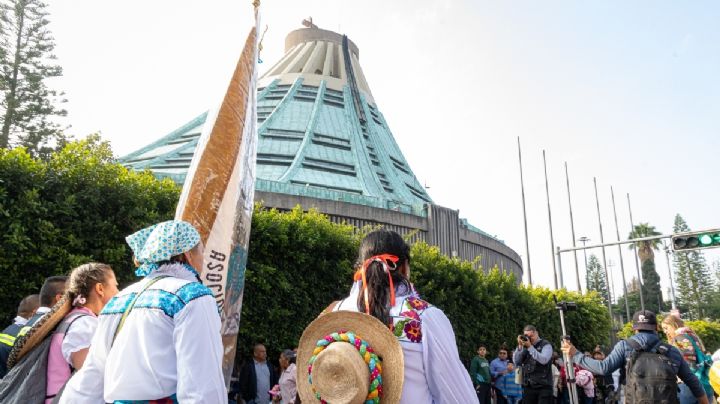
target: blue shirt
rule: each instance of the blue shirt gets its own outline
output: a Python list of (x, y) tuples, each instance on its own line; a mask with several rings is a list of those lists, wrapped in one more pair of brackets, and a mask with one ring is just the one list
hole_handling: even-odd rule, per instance
[(507, 368), (510, 360), (502, 360), (499, 358), (495, 358), (490, 364), (490, 371), (492, 376), (495, 381), (495, 387), (499, 389), (505, 397), (521, 397), (522, 393), (521, 386), (515, 383), (515, 375), (513, 371), (506, 374), (503, 374)]
[(260, 362), (254, 361), (256, 380), (257, 390), (255, 402), (257, 404), (268, 404), (270, 401), (269, 390), (271, 389), (270, 382), (270, 373), (267, 362)]
[[(572, 361), (596, 375), (608, 375), (620, 368), (620, 379), (624, 384), (626, 358), (632, 354), (633, 349), (625, 340), (621, 340), (615, 346), (612, 351), (604, 360), (600, 361), (586, 356), (581, 352), (577, 351)], [(670, 345), (670, 349), (667, 355), (670, 360), (677, 375), (690, 389), (695, 397), (701, 397), (707, 395), (696, 376), (692, 373), (686, 361), (684, 361), (681, 352), (676, 348)], [(659, 343), (659, 336), (653, 332), (640, 332), (630, 337), (636, 341), (645, 349), (651, 348)]]

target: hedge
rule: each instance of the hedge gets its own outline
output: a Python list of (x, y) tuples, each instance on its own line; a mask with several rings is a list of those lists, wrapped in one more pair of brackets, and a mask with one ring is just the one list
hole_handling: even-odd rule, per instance
[(4, 325), (14, 318), (19, 300), (28, 294), (37, 293), (45, 278), (52, 275), (67, 274), (72, 268), (89, 261), (98, 261), (110, 264), (114, 269), (121, 285), (135, 280), (130, 251), (124, 243), (124, 236), (150, 224), (173, 217), (180, 189), (170, 180), (158, 181), (149, 172), (141, 173), (130, 171), (115, 162), (109, 144), (100, 141), (99, 137), (92, 136), (85, 140), (70, 143), (47, 160), (34, 159), (22, 148), (0, 150), (0, 271), (2, 278), (0, 285), (0, 320)]
[[(351, 226), (333, 224), (327, 217), (315, 211), (303, 212), (299, 207), (286, 213), (258, 208), (254, 212), (238, 349), (244, 357), (249, 357), (254, 342), (265, 342), (271, 359), (275, 359), (281, 350), (295, 347), (304, 327), (331, 302), (347, 295), (352, 283), (352, 266), (355, 261), (360, 237)], [(513, 276), (504, 274), (495, 269), (486, 275), (472, 267), (471, 263), (449, 258), (441, 254), (438, 248), (419, 242), (411, 247), (411, 279), (422, 297), (443, 310), (453, 325), (461, 357), (467, 363), (475, 353), (479, 343), (486, 344), (493, 355), (503, 342), (514, 349), (517, 336), (526, 324), (533, 324), (557, 349), (561, 335), (559, 316), (552, 298), (553, 292), (548, 289), (518, 286)], [(599, 344), (607, 344), (610, 326), (604, 307), (597, 294), (581, 295), (563, 290), (556, 293), (558, 299), (576, 301), (579, 310), (567, 313), (568, 333), (577, 337), (579, 347), (587, 350)]]
[[(148, 172), (140, 173), (129, 171), (115, 162), (108, 144), (93, 136), (88, 139), (71, 143), (45, 161), (34, 159), (22, 149), (0, 150), (0, 270), (4, 276), (0, 288), (0, 318), (6, 323), (12, 319), (18, 302), (25, 294), (36, 293), (46, 276), (66, 273), (75, 266), (91, 260), (109, 263), (115, 270), (121, 285), (135, 281), (130, 252), (123, 237), (141, 228), (173, 216), (180, 189), (169, 180), (158, 181)], [(359, 231), (351, 226), (335, 224), (317, 211), (305, 212), (299, 207), (289, 212), (266, 209), (259, 205), (254, 210), (238, 347), (241, 355), (248, 356), (254, 342), (264, 342), (273, 361), (282, 349), (295, 347), (305, 326), (331, 302), (345, 296), (350, 288), (359, 242), (365, 229)], [(561, 334), (558, 314), (549, 289), (518, 286), (514, 278), (493, 269), (484, 273), (473, 268), (471, 263), (449, 258), (424, 242), (412, 245), (411, 278), (422, 297), (443, 310), (453, 325), (461, 357), (466, 363), (474, 355), (478, 344), (486, 344), (492, 356), (503, 342), (512, 348), (524, 325), (532, 324), (557, 348)], [(558, 299), (576, 301), (579, 310), (567, 313), (568, 332), (578, 340), (578, 346), (585, 350), (606, 342), (610, 325), (599, 297), (595, 294), (581, 295), (563, 290), (556, 292)]]

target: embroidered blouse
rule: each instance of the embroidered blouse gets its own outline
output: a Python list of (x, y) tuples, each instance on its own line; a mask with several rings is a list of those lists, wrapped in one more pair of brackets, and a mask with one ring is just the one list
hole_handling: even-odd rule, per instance
[[(99, 316), (98, 327), (83, 367), (70, 379), (61, 398), (61, 403), (112, 403), (117, 401), (150, 400), (174, 396), (180, 403), (227, 403), (227, 394), (221, 367), (223, 348), (220, 333), (220, 319), (214, 297), (208, 288), (197, 282), (196, 276), (179, 264), (163, 265), (140, 281), (124, 289), (107, 304)], [(113, 336), (125, 308), (149, 280), (162, 275), (169, 276), (156, 282), (141, 294), (113, 343)]]
[[(393, 319), (393, 331), (400, 343), (404, 354), (404, 380), (401, 404), (450, 403), (477, 403), (478, 399), (467, 371), (461, 362), (458, 354), (455, 336), (450, 322), (442, 311), (419, 298), (416, 293), (401, 284), (396, 289), (396, 305), (390, 309), (390, 315)], [(361, 281), (354, 283), (349, 295), (332, 310), (360, 311), (357, 306), (357, 298), (361, 288)]]

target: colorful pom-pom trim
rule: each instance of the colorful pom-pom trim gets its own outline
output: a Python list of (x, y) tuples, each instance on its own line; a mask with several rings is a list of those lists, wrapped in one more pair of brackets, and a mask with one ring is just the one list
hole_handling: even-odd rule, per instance
[(351, 344), (356, 348), (363, 359), (368, 366), (370, 373), (370, 384), (365, 404), (379, 404), (382, 393), (382, 368), (381, 361), (367, 342), (360, 337), (351, 332), (341, 331), (332, 333), (317, 341), (313, 354), (308, 363), (308, 380), (317, 399), (323, 404), (328, 404), (321, 397), (312, 384), (312, 367), (317, 357), (326, 347), (335, 342), (343, 342)]

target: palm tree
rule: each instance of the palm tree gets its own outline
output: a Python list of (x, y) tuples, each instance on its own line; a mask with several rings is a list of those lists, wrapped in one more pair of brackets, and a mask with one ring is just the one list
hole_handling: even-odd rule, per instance
[[(652, 261), (654, 264), (654, 250), (657, 250), (661, 240), (657, 239), (656, 240), (642, 241), (632, 244), (628, 247), (631, 249), (638, 247), (638, 253), (641, 263), (643, 263), (648, 260)], [(652, 226), (647, 223), (641, 223), (634, 226), (633, 232), (632, 230), (627, 238), (632, 239), (650, 237), (663, 234), (656, 230), (655, 226)]]
[[(638, 247), (638, 255), (641, 262), (642, 278), (642, 292), (643, 300), (647, 309), (657, 312), (662, 309), (662, 293), (660, 288), (659, 277), (655, 268), (654, 257), (654, 250), (658, 250), (660, 243), (659, 239), (636, 242), (630, 245), (631, 249)], [(633, 231), (628, 235), (629, 239), (643, 238), (661, 235), (654, 226), (649, 225), (649, 223), (641, 223), (634, 226)]]

